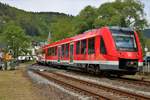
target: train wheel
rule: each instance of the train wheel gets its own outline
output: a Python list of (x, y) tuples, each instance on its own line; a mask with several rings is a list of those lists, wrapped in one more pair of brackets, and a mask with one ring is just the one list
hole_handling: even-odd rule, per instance
[(87, 65), (86, 69), (88, 73), (95, 74), (93, 75), (98, 75), (100, 71), (99, 66), (92, 64), (88, 64), (90, 65)]
[(93, 74), (94, 72), (94, 66), (92, 64), (88, 64), (90, 65), (87, 65), (87, 69), (86, 69), (88, 73)]

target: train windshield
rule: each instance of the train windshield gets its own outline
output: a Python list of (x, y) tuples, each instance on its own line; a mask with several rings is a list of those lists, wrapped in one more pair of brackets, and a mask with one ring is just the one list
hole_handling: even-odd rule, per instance
[(114, 31), (116, 32), (112, 32), (113, 37), (116, 45), (117, 49), (123, 51), (136, 51), (137, 50), (137, 46), (135, 40), (134, 32), (132, 31)]

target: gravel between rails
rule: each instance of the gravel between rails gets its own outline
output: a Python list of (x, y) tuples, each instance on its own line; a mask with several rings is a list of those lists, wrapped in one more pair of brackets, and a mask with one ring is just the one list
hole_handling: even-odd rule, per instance
[[(29, 76), (33, 81), (33, 82), (38, 84), (45, 85), (49, 86), (49, 88), (54, 87), (52, 88), (58, 89), (56, 90), (60, 92), (56, 94), (59, 94), (57, 95), (54, 93), (52, 93), (56, 95), (56, 97), (52, 97), (49, 95), (50, 96), (50, 100), (92, 100), (92, 98), (87, 96), (83, 96), (81, 95), (68, 90), (67, 90), (64, 88), (56, 84), (55, 83), (48, 80), (40, 76), (29, 70), (27, 72)], [(53, 91), (48, 91), (51, 92), (56, 92), (52, 90)]]
[[(143, 91), (142, 91), (138, 89), (138, 90), (132, 87), (128, 84), (123, 84), (124, 83), (121, 84), (117, 82), (112, 82), (112, 80), (107, 79), (103, 78), (102, 80), (102, 78), (96, 79), (98, 78), (94, 79), (90, 77), (83, 76), (79, 75), (76, 74), (76, 75), (69, 72), (70, 73), (64, 72), (63, 73), (62, 71), (58, 73), (62, 73), (62, 74), (77, 78), (84, 80), (90, 81), (96, 83), (107, 86), (112, 87), (116, 87), (114, 88), (121, 89), (127, 91), (134, 92), (132, 93), (140, 94), (148, 96), (150, 96), (150, 91), (144, 91), (144, 88), (143, 90)], [(138, 88), (140, 88), (139, 86)], [(128, 85), (128, 88), (127, 86)]]
[(62, 70), (54, 68), (45, 67), (41, 66), (37, 66), (37, 65), (33, 67), (36, 69), (44, 69), (50, 71), (56, 71), (62, 73), (66, 75), (68, 75), (72, 77), (79, 78), (85, 80), (94, 82), (100, 84), (108, 86), (110, 86), (124, 90), (139, 94), (146, 95), (146, 96), (150, 96), (150, 87), (146, 87), (142, 86), (138, 87), (140, 86), (136, 86), (132, 84), (128, 84), (124, 83), (114, 80), (107, 78), (101, 78), (93, 76), (87, 75), (82, 74), (82, 71), (80, 75), (80, 73), (76, 73), (75, 71), (66, 70)]

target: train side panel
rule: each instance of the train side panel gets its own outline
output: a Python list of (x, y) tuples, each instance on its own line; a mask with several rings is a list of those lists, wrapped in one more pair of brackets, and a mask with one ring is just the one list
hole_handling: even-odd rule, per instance
[[(142, 56), (142, 50), (139, 39), (137, 33), (132, 31), (133, 30), (127, 30), (122, 28), (118, 29), (114, 28), (104, 27), (99, 29), (95, 29), (94, 31), (90, 31), (83, 34), (78, 35), (74, 37), (69, 38), (50, 44), (46, 47), (45, 58), (47, 63), (50, 64), (54, 64), (74, 66), (78, 67), (85, 68), (85, 70), (93, 68), (95, 72), (98, 68), (98, 71), (107, 71), (111, 73), (116, 74), (116, 72), (122, 74), (135, 74), (138, 70), (138, 66), (141, 66), (143, 61)], [(54, 54), (49, 54), (49, 48), (54, 48), (52, 47), (57, 47), (54, 52), (56, 53)], [(71, 55), (71, 45), (73, 45), (73, 55)], [(60, 47), (60, 54), (58, 54), (58, 47)], [(126, 44), (128, 45), (121, 45), (123, 44), (127, 43)]]

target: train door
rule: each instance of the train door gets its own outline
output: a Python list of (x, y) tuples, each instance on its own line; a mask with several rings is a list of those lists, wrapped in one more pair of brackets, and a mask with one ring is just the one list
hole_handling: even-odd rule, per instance
[(58, 63), (60, 63), (61, 53), (61, 46), (58, 46)]
[(70, 63), (73, 63), (73, 56), (74, 58), (73, 53), (74, 48), (73, 44), (70, 44)]

